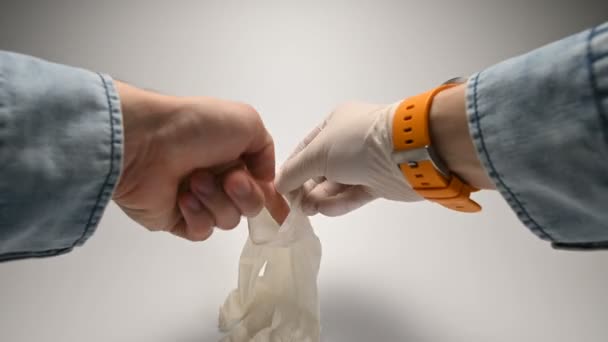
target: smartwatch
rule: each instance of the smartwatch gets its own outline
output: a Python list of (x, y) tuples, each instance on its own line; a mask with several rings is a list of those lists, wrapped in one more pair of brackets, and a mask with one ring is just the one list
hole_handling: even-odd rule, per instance
[(471, 213), (481, 211), (481, 206), (470, 198), (470, 194), (478, 190), (466, 183), (448, 169), (439, 157), (431, 142), (429, 124), (429, 116), (433, 98), (442, 91), (466, 82), (465, 78), (454, 78), (433, 89), (426, 92), (406, 99), (400, 103), (394, 113), (392, 125), (393, 159), (397, 164), (405, 178), (417, 193), (426, 199), (456, 211)]

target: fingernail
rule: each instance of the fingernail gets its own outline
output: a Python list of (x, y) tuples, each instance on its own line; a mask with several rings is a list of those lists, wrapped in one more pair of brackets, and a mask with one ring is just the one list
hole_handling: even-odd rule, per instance
[(200, 203), (197, 199), (192, 196), (188, 196), (186, 200), (186, 205), (193, 211), (197, 212), (201, 210), (202, 208), (201, 204)]
[(246, 198), (250, 195), (251, 191), (251, 184), (247, 181), (240, 181), (242, 182), (238, 182), (233, 190), (234, 193), (237, 197), (242, 198)]
[(208, 175), (206, 175), (197, 178), (195, 184), (195, 190), (202, 195), (207, 196), (211, 196), (215, 191), (215, 186), (216, 188), (215, 182), (212, 176)]

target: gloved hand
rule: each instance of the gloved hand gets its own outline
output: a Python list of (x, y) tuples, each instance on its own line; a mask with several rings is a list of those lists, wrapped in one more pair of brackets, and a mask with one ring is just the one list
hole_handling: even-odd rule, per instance
[(379, 105), (360, 103), (347, 103), (334, 110), (324, 122), (310, 133), (299, 145), (280, 170), (276, 180), (277, 190), (285, 194), (301, 187), (304, 195), (302, 202), (303, 210), (307, 215), (313, 215), (319, 212), (328, 216), (338, 216), (351, 211), (377, 198), (401, 201), (416, 201), (422, 199), (408, 184), (392, 157), (392, 116), (398, 104), (388, 105)]

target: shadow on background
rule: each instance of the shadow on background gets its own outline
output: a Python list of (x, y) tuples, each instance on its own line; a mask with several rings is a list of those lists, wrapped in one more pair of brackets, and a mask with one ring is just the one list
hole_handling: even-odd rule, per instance
[(420, 334), (417, 334), (414, 327), (408, 325), (407, 313), (404, 308), (397, 308), (391, 303), (374, 297), (360, 289), (353, 289), (351, 284), (345, 284), (344, 288), (331, 288), (320, 293), (321, 301), (321, 332), (323, 342), (359, 342), (382, 341), (387, 342), (406, 341), (421, 341)]
[(204, 305), (194, 312), (190, 312), (184, 313), (184, 317), (181, 321), (184, 323), (182, 327), (177, 327), (179, 331), (168, 332), (166, 338), (159, 339), (159, 341), (174, 342), (218, 342), (225, 334), (220, 333), (218, 327), (218, 318), (219, 310), (213, 310), (208, 306)]
[[(371, 296), (362, 289), (353, 289), (351, 285), (347, 284), (343, 287), (326, 289), (320, 293), (321, 307), (321, 342), (370, 342), (374, 341), (393, 342), (423, 341), (414, 327), (408, 325), (407, 313), (404, 308), (394, 307), (394, 304)], [(197, 315), (202, 324), (194, 329), (192, 325), (179, 332), (171, 341), (180, 342), (208, 342), (219, 341), (223, 335), (211, 327), (212, 323), (218, 318), (207, 313)]]

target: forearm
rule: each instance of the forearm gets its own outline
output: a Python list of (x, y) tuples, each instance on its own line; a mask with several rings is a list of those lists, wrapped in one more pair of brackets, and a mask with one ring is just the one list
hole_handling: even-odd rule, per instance
[(448, 168), (466, 182), (476, 188), (481, 189), (496, 189), (494, 184), (481, 164), (469, 132), (468, 119), (466, 109), (466, 83), (443, 91), (434, 97), (430, 113), (430, 128), (431, 140), (439, 155)]
[(608, 197), (608, 49), (608, 23), (600, 27), (577, 34), (518, 57), (500, 63), (470, 77), (467, 84), (440, 93), (434, 102), (431, 117), (431, 134), (441, 157), (453, 171), (475, 186), (482, 188), (496, 187), (524, 224), (541, 238), (554, 242), (556, 246), (574, 248), (608, 248), (608, 215), (606, 209)]

